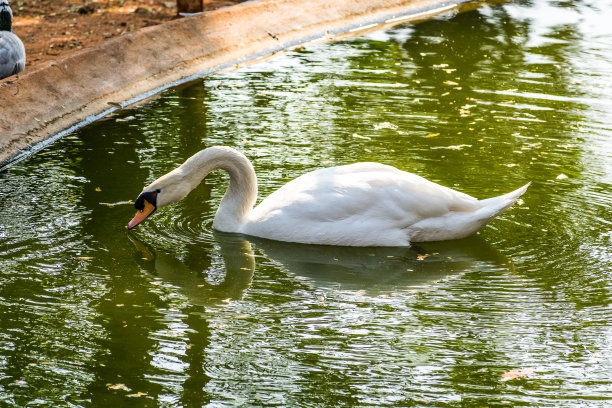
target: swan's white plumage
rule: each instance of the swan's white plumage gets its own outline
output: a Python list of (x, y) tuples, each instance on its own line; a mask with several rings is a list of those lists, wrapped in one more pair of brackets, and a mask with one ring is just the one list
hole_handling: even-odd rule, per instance
[(350, 165), (323, 169), (308, 173), (290, 182), (273, 193), (253, 210), (240, 232), (285, 241), (295, 241), (296, 228), (300, 233), (299, 242), (336, 245), (385, 246), (408, 245), (410, 238), (406, 233), (406, 228), (426, 218), (436, 217), (451, 211), (463, 211), (476, 210), (479, 206), (476, 199), (428, 181), (423, 178), (385, 165), (374, 163), (359, 163)]
[(257, 187), (254, 170), (246, 157), (235, 150), (225, 147), (212, 147), (196, 154), (180, 167), (146, 187), (143, 192), (160, 189), (158, 208), (182, 198), (215, 168), (224, 168), (230, 175), (230, 186), (220, 205), (213, 224), (216, 229), (226, 232), (237, 232), (274, 240), (312, 244), (356, 246), (405, 246), (415, 242), (461, 238), (472, 234), (513, 204), (526, 189), (527, 185), (507, 195), (480, 201), (470, 196), (431, 182), (419, 176), (377, 163), (360, 163), (317, 170), (303, 175), (288, 183), (272, 194), (251, 211), (257, 192)]

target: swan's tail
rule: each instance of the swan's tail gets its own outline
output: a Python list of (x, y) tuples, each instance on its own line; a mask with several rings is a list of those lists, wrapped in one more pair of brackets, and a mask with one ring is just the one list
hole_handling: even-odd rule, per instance
[(496, 197), (478, 201), (482, 206), (476, 210), (468, 211), (450, 211), (446, 215), (439, 217), (425, 219), (407, 228), (408, 236), (411, 242), (421, 242), (464, 238), (476, 232), (515, 203), (518, 199), (527, 189), (531, 182), (512, 192)]
[(532, 182), (530, 182), (520, 188), (506, 194), (488, 199), (480, 200), (482, 207), (478, 212), (482, 212), (484, 216), (490, 220), (496, 217), (514, 204), (522, 194), (523, 195)]

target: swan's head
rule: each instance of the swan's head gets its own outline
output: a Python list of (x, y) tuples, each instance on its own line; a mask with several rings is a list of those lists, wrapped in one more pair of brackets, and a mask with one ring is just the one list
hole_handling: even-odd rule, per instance
[(158, 207), (157, 200), (158, 196), (161, 191), (157, 190), (147, 191), (145, 190), (140, 194), (136, 200), (134, 205), (137, 210), (136, 214), (128, 224), (126, 228), (131, 229), (133, 228), (142, 222), (156, 211)]
[(150, 216), (158, 209), (169, 205), (182, 199), (190, 192), (192, 187), (190, 183), (186, 182), (182, 172), (177, 170), (169, 173), (150, 184), (149, 186), (145, 187), (136, 200), (134, 205), (137, 210), (137, 212), (133, 219), (128, 223), (127, 228), (131, 229), (141, 223)]

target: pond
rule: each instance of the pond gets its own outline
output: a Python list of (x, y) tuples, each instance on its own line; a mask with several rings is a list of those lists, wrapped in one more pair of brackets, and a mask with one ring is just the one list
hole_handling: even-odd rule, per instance
[[(387, 406), (475, 407), (492, 406), (607, 406), (612, 403), (612, 101), (612, 26), (608, 21), (612, 8), (607, 2), (534, 0), (484, 7), (468, 13), (367, 34), (362, 37), (300, 49), (248, 67), (217, 74), (171, 90), (144, 105), (115, 114), (78, 131), (0, 174), (0, 405), (4, 407)], [(212, 231), (212, 219), (229, 180), (224, 172), (214, 172), (183, 201), (160, 211), (132, 232), (124, 228), (135, 212), (132, 203), (144, 185), (174, 168), (197, 151), (212, 145), (230, 145), (250, 157), (258, 174), (260, 199), (307, 170), (362, 161), (375, 161), (392, 165), (479, 198), (488, 198), (533, 182), (521, 201), (474, 236), (463, 240), (417, 244), (410, 248), (340, 248), (280, 243)]]

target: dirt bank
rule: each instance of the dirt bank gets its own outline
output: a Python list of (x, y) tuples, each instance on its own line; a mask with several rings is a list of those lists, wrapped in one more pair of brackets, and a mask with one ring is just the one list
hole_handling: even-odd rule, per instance
[[(27, 54), (27, 70), (43, 62), (56, 59), (76, 50), (92, 46), (112, 38), (146, 27), (163, 23), (176, 18), (176, 2), (169, 0), (113, 0), (109, 1), (57, 0), (12, 0), (11, 4), (14, 14), (14, 31), (23, 40)], [(204, 9), (208, 11), (240, 3), (245, 0), (209, 0), (204, 3)]]

